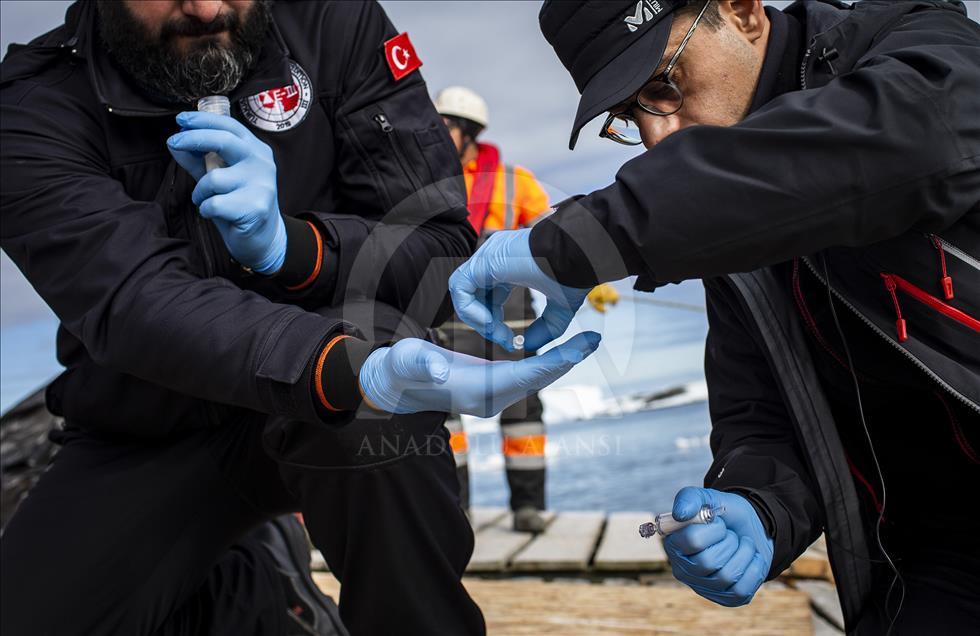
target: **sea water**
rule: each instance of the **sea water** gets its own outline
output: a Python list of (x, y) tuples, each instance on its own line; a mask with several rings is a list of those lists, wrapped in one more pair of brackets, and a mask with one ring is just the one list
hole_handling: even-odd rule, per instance
[[(660, 288), (654, 295), (634, 293), (625, 282), (616, 285), (624, 300), (601, 315), (586, 307), (580, 310), (565, 338), (590, 328), (603, 334), (600, 350), (541, 394), (545, 408), (547, 477), (546, 494), (548, 509), (669, 511), (676, 491), (687, 484), (700, 486), (711, 459), (708, 438), (710, 428), (703, 371), (704, 343), (708, 325), (704, 313), (648, 304), (643, 299), (662, 299), (703, 306), (703, 288), (698, 281)], [(463, 417), (470, 447), (471, 503), (475, 506), (507, 506), (508, 494), (498, 421)], [(535, 308), (543, 306), (540, 298), (535, 297)]]

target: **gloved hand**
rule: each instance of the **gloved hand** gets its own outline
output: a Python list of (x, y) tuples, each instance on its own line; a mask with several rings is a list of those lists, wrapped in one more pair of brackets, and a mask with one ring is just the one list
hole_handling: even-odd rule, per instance
[(593, 352), (602, 338), (596, 332), (584, 332), (540, 355), (517, 361), (490, 361), (451, 351), (420, 339), (409, 338), (376, 350), (367, 358), (359, 374), (361, 390), (371, 405), (385, 411), (401, 414), (428, 411), (459, 413), (488, 417), (552, 383)]
[[(198, 181), (192, 195), (193, 202), (198, 206), (203, 217), (212, 219), (231, 255), (242, 265), (262, 274), (273, 274), (282, 266), (286, 251), (286, 230), (278, 205), (276, 167), (272, 150), (255, 136), (243, 125), (231, 117), (203, 112), (183, 112), (176, 117), (183, 130), (168, 139), (168, 147), (175, 160)], [(205, 173), (204, 155), (215, 151), (228, 166)]]
[(747, 604), (764, 581), (769, 571), (773, 556), (773, 541), (767, 534), (752, 504), (742, 496), (710, 489), (686, 487), (679, 491), (675, 497), (672, 513), (677, 520), (692, 519), (704, 504), (722, 510), (710, 524), (692, 524), (666, 537), (664, 547), (676, 578), (690, 587), (698, 594), (718, 604), (731, 607)]
[(607, 283), (601, 283), (593, 288), (588, 294), (586, 298), (594, 310), (600, 313), (605, 313), (607, 309), (607, 305), (616, 305), (620, 297), (618, 291), (611, 285)]
[(490, 236), (474, 255), (451, 275), (449, 281), (450, 294), (456, 311), (461, 320), (487, 339), (509, 351), (513, 351), (513, 332), (503, 321), (503, 305), (514, 286), (524, 286), (541, 292), (547, 297), (547, 304), (541, 315), (524, 332), (524, 349), (533, 352), (564, 333), (589, 290), (571, 288), (561, 285), (542, 271), (531, 254), (529, 243), (530, 228), (512, 231), (499, 231)]

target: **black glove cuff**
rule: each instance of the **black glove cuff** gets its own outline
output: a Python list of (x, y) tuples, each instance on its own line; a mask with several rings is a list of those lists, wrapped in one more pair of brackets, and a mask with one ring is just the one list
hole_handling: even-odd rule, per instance
[(286, 253), (283, 265), (273, 278), (289, 291), (300, 291), (312, 285), (320, 275), (324, 259), (324, 242), (319, 229), (312, 222), (288, 216), (283, 216), (287, 239)]
[(359, 372), (366, 359), (377, 346), (373, 343), (343, 334), (339, 334), (330, 338), (314, 361), (314, 368), (312, 376), (313, 388), (317, 408), (325, 415), (342, 411), (355, 411), (363, 400), (359, 383)]

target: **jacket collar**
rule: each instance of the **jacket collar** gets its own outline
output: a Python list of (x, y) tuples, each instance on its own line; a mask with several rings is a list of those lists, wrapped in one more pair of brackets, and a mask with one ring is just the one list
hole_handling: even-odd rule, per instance
[[(112, 113), (127, 116), (161, 116), (173, 114), (185, 109), (177, 105), (165, 104), (154, 101), (132, 81), (107, 52), (99, 37), (95, 1), (80, 1), (71, 7), (66, 18), (66, 26), (73, 22), (77, 24), (74, 33), (77, 55), (87, 61), (88, 70), (93, 89), (100, 102)], [(255, 66), (229, 97), (232, 102), (271, 89), (287, 85), (292, 82), (289, 60), (289, 50), (274, 19), (270, 23), (266, 39)]]
[(749, 111), (754, 112), (773, 99), (784, 93), (797, 89), (797, 70), (803, 54), (803, 27), (796, 18), (772, 7), (766, 7), (765, 11), (770, 21), (770, 35), (763, 64)]

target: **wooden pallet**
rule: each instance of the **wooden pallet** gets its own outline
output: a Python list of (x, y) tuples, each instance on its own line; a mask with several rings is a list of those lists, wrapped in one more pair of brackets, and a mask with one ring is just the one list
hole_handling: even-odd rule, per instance
[[(638, 535), (638, 526), (652, 519), (652, 514), (644, 512), (616, 512), (607, 515), (601, 512), (547, 511), (542, 514), (547, 522), (546, 531), (538, 535), (512, 531), (512, 514), (504, 508), (473, 508), (470, 515), (475, 535), (475, 548), (467, 569), (469, 574), (514, 574), (547, 573), (604, 577), (628, 575), (643, 581), (643, 574), (659, 573), (669, 568), (660, 537), (645, 539)], [(822, 535), (782, 576), (794, 579), (833, 580)], [(321, 555), (313, 550), (313, 569), (323, 571), (328, 569)]]
[[(464, 578), (464, 585), (484, 613), (489, 633), (510, 636), (548, 634), (571, 636), (628, 634), (632, 635), (718, 633), (752, 635), (813, 635), (813, 624), (807, 594), (778, 584), (764, 585), (750, 605), (734, 609), (718, 606), (699, 597), (684, 587), (588, 584), (526, 580), (488, 580)], [(329, 573), (316, 573), (314, 578), (323, 591), (335, 598), (339, 598), (340, 585)]]
[[(639, 525), (653, 519), (650, 512), (545, 512), (546, 530), (538, 536), (512, 531), (512, 514), (503, 508), (474, 508), (469, 516), (475, 532), (475, 547), (464, 583), (485, 613), (491, 634), (662, 634), (690, 633), (700, 629), (743, 634), (812, 634), (827, 636), (842, 634), (843, 622), (822, 537), (782, 575), (781, 580), (767, 583), (748, 607), (731, 610), (706, 602), (664, 572), (669, 567), (660, 538), (644, 539), (637, 534)], [(339, 583), (329, 574), (316, 573), (317, 582), (329, 593), (336, 594)], [(314, 569), (326, 569), (321, 557), (314, 550)]]
[(660, 537), (645, 539), (639, 536), (638, 529), (640, 525), (653, 520), (653, 513), (616, 512), (608, 516), (604, 533), (596, 553), (593, 565), (596, 570), (613, 572), (618, 571), (658, 571), (666, 568), (667, 560)]

